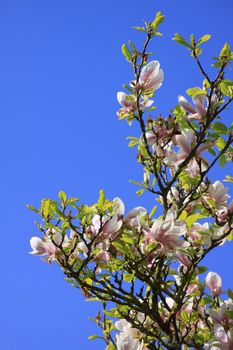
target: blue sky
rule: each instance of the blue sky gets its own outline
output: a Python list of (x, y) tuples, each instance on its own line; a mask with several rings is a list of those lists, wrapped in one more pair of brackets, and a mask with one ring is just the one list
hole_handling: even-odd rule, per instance
[[(126, 137), (138, 133), (134, 127), (129, 128), (126, 122), (118, 122), (115, 111), (119, 108), (116, 99), (117, 91), (122, 90), (121, 85), (133, 78), (129, 67), (121, 55), (120, 46), (129, 39), (138, 42), (142, 34), (132, 30), (132, 25), (140, 25), (142, 20), (152, 20), (156, 11), (161, 10), (166, 14), (166, 22), (160, 27), (165, 37), (156, 39), (151, 46), (165, 73), (164, 84), (155, 96), (158, 109), (165, 116), (176, 103), (178, 94), (184, 94), (187, 88), (200, 85), (201, 77), (193, 61), (184, 48), (169, 39), (177, 32), (186, 36), (193, 33), (198, 37), (207, 33), (212, 33), (212, 39), (207, 45), (202, 60), (209, 65), (211, 57), (218, 54), (225, 41), (232, 43), (232, 15), (233, 5), (231, 0), (194, 1), (176, 0), (119, 0), (115, 1), (41, 0), (2, 0), (0, 4), (0, 36), (2, 52), (0, 57), (1, 135), (0, 144), (2, 152), (1, 189), (1, 274), (2, 284), (0, 289), (1, 311), (0, 315), (1, 347), (5, 350), (34, 350), (91, 349), (102, 350), (105, 346), (99, 342), (88, 342), (87, 337), (97, 331), (94, 325), (87, 318), (94, 315), (98, 307), (84, 301), (80, 292), (64, 282), (62, 273), (55, 265), (49, 266), (29, 254), (29, 238), (38, 233), (34, 224), (36, 217), (25, 208), (28, 203), (38, 206), (42, 198), (55, 197), (61, 189), (87, 203), (95, 202), (100, 188), (104, 188), (109, 199), (119, 196), (124, 200), (127, 210), (137, 205), (143, 205), (150, 209), (154, 206), (154, 199), (149, 194), (139, 198), (135, 195), (136, 188), (127, 181), (131, 179), (141, 180), (141, 170), (135, 160), (135, 153), (127, 147)], [(231, 266), (232, 245), (227, 244), (208, 258), (209, 268), (222, 274), (225, 288), (233, 286)], [(213, 173), (214, 179), (224, 176), (219, 169)], [(232, 120), (232, 112), (228, 111), (224, 117)], [(233, 78), (230, 70), (229, 77)]]

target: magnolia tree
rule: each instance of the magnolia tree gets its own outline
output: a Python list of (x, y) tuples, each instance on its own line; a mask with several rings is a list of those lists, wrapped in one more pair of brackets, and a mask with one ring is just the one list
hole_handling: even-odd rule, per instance
[[(233, 156), (233, 133), (231, 127), (225, 125), (221, 115), (233, 99), (233, 82), (227, 79), (227, 71), (233, 56), (229, 44), (225, 44), (213, 64), (216, 69), (215, 78), (211, 78), (199, 59), (203, 44), (211, 38), (208, 34), (197, 40), (192, 34), (189, 42), (178, 34), (172, 39), (189, 50), (201, 73), (200, 87), (189, 88), (186, 92), (189, 97), (179, 96), (178, 103), (167, 117), (155, 114), (152, 99), (155, 93), (163, 84), (164, 74), (159, 62), (153, 59), (148, 51), (149, 42), (156, 36), (161, 36), (158, 27), (165, 17), (159, 11), (153, 21), (135, 29), (143, 32), (145, 36), (142, 49), (136, 48), (132, 42), (122, 46), (123, 54), (132, 67), (132, 81), (124, 86), (125, 92), (118, 92), (117, 99), (121, 107), (117, 113), (120, 120), (125, 119), (130, 125), (139, 124), (140, 134), (130, 138), (129, 147), (137, 147), (137, 160), (142, 165), (143, 179), (138, 185), (138, 196), (148, 190), (157, 201), (161, 215), (156, 215), (156, 206), (149, 213), (145, 207), (136, 207), (125, 214), (124, 202), (119, 198), (105, 199), (104, 190), (100, 191), (98, 202), (92, 205), (80, 204), (77, 198), (68, 198), (63, 191), (59, 193), (59, 200), (43, 199), (39, 209), (29, 206), (41, 216), (38, 226), (43, 238), (31, 237), (32, 254), (42, 256), (44, 261), (58, 264), (66, 276), (67, 281), (80, 289), (87, 300), (97, 301), (101, 305), (101, 309), (93, 320), (100, 327), (100, 335), (90, 335), (90, 339), (100, 338), (104, 341), (106, 350), (202, 349), (233, 349), (233, 294), (231, 290), (223, 292), (221, 277), (215, 272), (209, 272), (202, 264), (207, 254), (233, 237), (233, 201), (229, 202), (228, 190), (221, 181), (212, 182), (209, 176), (210, 170), (219, 164), (222, 168)], [(233, 182), (233, 177), (227, 175), (224, 181)]]

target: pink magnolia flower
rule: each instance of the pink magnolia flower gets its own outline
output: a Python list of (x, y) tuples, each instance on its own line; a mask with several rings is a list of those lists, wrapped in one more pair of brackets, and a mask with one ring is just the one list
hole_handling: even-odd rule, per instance
[(144, 66), (141, 72), (139, 79), (138, 87), (145, 91), (153, 91), (158, 89), (162, 84), (164, 78), (164, 74), (162, 70), (161, 68), (160, 70), (160, 63), (157, 61), (151, 61), (151, 62)]
[[(117, 113), (117, 114), (119, 117), (123, 117), (132, 116), (138, 109), (136, 96), (132, 95), (129, 95), (123, 92), (118, 92), (117, 95), (117, 99), (119, 103), (120, 103), (122, 107)], [(153, 100), (149, 100), (148, 98), (144, 98), (144, 99), (140, 101), (139, 106), (141, 109), (150, 107), (153, 104)]]
[(176, 257), (185, 268), (187, 268), (191, 266), (192, 264), (192, 262), (187, 254), (182, 253), (178, 252), (179, 253), (176, 253), (175, 257), (176, 255)]
[(227, 198), (228, 200), (229, 196), (227, 193), (229, 188), (225, 188), (221, 182), (222, 181), (217, 180), (212, 184), (210, 185), (208, 190), (210, 198), (214, 200), (216, 203), (217, 208), (221, 208), (221, 206), (226, 206)]
[(209, 244), (211, 239), (209, 233), (209, 224), (207, 223), (201, 224), (196, 222), (192, 225), (191, 229), (187, 232), (187, 236), (194, 246), (199, 246), (203, 244)]
[(228, 209), (227, 207), (221, 207), (220, 209), (216, 210), (215, 214), (216, 214), (218, 221), (219, 222), (225, 222), (227, 221), (229, 216)]
[(106, 239), (102, 240), (95, 245), (96, 246), (92, 248), (95, 249), (100, 249), (100, 252), (95, 256), (95, 260), (109, 261), (110, 259), (110, 255), (108, 251), (110, 246), (110, 241), (107, 237)]
[(132, 115), (137, 109), (137, 100), (135, 96), (133, 95), (127, 95), (126, 93), (122, 92), (118, 92), (117, 94), (117, 98), (118, 102), (122, 105), (123, 109), (122, 107), (117, 113), (118, 116), (123, 116)]
[(213, 350), (232, 350), (233, 348), (233, 329), (226, 331), (222, 325), (216, 324), (214, 327), (214, 334), (217, 339), (218, 340), (205, 344), (204, 349)]
[(146, 135), (147, 141), (149, 145), (153, 145), (156, 141), (160, 146), (164, 146), (169, 140), (174, 130), (174, 119), (170, 118), (165, 119), (161, 117), (160, 116), (151, 130), (146, 132)]
[[(181, 96), (178, 97), (178, 101), (181, 107), (188, 113), (191, 113), (188, 115), (188, 119), (201, 119), (206, 114), (207, 110), (206, 106), (205, 105), (206, 99), (206, 95), (201, 95), (197, 96), (193, 96), (192, 98), (194, 105), (191, 105), (187, 100), (185, 97)], [(197, 89), (201, 90), (200, 88)]]
[(141, 226), (142, 224), (140, 218), (146, 215), (147, 215), (147, 211), (144, 207), (140, 207), (140, 206), (132, 209), (128, 212), (124, 219), (124, 223), (129, 226), (134, 226), (132, 227), (137, 228)]
[[(188, 158), (190, 154), (195, 147), (196, 141), (196, 137), (194, 133), (190, 130), (186, 129), (187, 130), (183, 130), (181, 134), (176, 136), (175, 139), (176, 143), (179, 147), (180, 149), (178, 153), (176, 155), (176, 160), (174, 165), (178, 165)], [(202, 162), (201, 163), (202, 171), (206, 170), (208, 163), (208, 161), (200, 154), (204, 151), (210, 147), (210, 143), (206, 143), (204, 144), (199, 146), (196, 151), (194, 156), (190, 161), (188, 165), (188, 170), (192, 176), (194, 176), (198, 175), (200, 171), (199, 166), (197, 162), (198, 160)]]
[(102, 236), (114, 238), (115, 234), (119, 231), (122, 226), (123, 220), (118, 216), (118, 212), (117, 211), (113, 216), (109, 218), (108, 216), (103, 217), (101, 221), (99, 214), (94, 215), (92, 221), (91, 232), (91, 236), (102, 235)]
[(117, 350), (143, 350), (144, 344), (143, 346), (143, 341), (140, 342), (139, 340), (134, 338), (126, 333), (120, 333), (116, 335), (116, 344)]
[(218, 274), (213, 272), (209, 272), (206, 277), (205, 282), (206, 285), (210, 290), (213, 296), (219, 296), (222, 292), (222, 282), (221, 278)]
[(120, 219), (121, 218), (124, 216), (125, 209), (125, 206), (122, 200), (118, 197), (115, 197), (117, 198), (114, 198), (113, 203), (114, 201), (114, 211)]
[(183, 221), (166, 220), (164, 221), (160, 220), (156, 220), (153, 224), (149, 231), (144, 230), (146, 239), (148, 243), (155, 241), (159, 242), (161, 246), (161, 253), (167, 254), (171, 254), (175, 253), (177, 249), (181, 248), (185, 248), (189, 246), (188, 242), (179, 238), (185, 235), (186, 231), (186, 225)]
[(223, 302), (220, 302), (220, 308), (216, 310), (217, 309), (209, 309), (208, 312), (211, 318), (216, 322), (220, 324), (225, 325), (233, 324), (233, 320), (229, 318), (228, 313), (229, 311), (233, 311), (233, 303), (231, 299), (229, 299)]
[(32, 237), (30, 241), (30, 244), (32, 249), (33, 250), (29, 253), (33, 255), (45, 256), (44, 261), (50, 263), (54, 260), (56, 259), (56, 255), (59, 251), (57, 245), (60, 245), (62, 242), (62, 235), (58, 233), (53, 229), (52, 230), (48, 230), (47, 233), (48, 235), (52, 235), (52, 239), (54, 240), (55, 244), (46, 236), (45, 235), (42, 239), (38, 237)]

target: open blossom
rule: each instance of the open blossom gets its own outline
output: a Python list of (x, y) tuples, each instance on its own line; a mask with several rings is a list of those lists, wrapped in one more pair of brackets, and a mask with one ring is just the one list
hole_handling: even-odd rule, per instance
[[(117, 99), (119, 103), (120, 103), (122, 107), (117, 113), (118, 116), (120, 117), (124, 117), (131, 116), (136, 112), (138, 108), (137, 104), (137, 100), (136, 96), (132, 95), (129, 95), (123, 92), (118, 92), (117, 95)], [(141, 109), (150, 107), (153, 103), (153, 100), (149, 100), (148, 98), (145, 98), (141, 100), (140, 99), (139, 106)]]
[[(194, 148), (195, 147), (196, 139), (195, 133), (191, 131), (187, 129), (183, 130), (181, 134), (176, 136), (175, 140), (180, 149), (176, 155), (176, 160), (174, 165), (176, 165), (176, 166), (180, 164), (190, 156), (190, 154)], [(202, 152), (209, 148), (210, 144), (209, 143), (205, 143), (205, 144), (199, 146), (195, 152), (195, 154), (188, 164), (188, 172), (193, 176), (194, 176), (198, 175), (200, 170), (197, 161), (201, 161), (202, 169), (202, 170), (206, 170), (207, 164), (208, 166), (208, 161), (202, 156)]]
[(127, 225), (132, 226), (135, 228), (137, 228), (141, 226), (141, 222), (140, 218), (146, 215), (147, 214), (147, 210), (143, 207), (136, 207), (134, 208), (128, 212), (124, 219), (124, 223)]
[(120, 198), (116, 197), (118, 198), (114, 198), (113, 203), (114, 213), (111, 217), (107, 216), (107, 215), (101, 218), (97, 214), (93, 216), (92, 221), (91, 231), (90, 232), (91, 236), (95, 236), (100, 234), (100, 233), (106, 237), (114, 238), (114, 235), (119, 231), (122, 226), (123, 221), (122, 220), (124, 213), (125, 208), (123, 202)]
[(52, 238), (55, 243), (56, 244), (53, 243), (51, 239), (46, 236), (45, 235), (42, 239), (38, 237), (32, 237), (30, 241), (30, 244), (32, 249), (33, 250), (29, 253), (33, 255), (45, 256), (44, 261), (51, 263), (56, 258), (56, 254), (57, 254), (59, 250), (58, 251), (57, 245), (60, 245), (62, 242), (62, 235), (58, 233), (53, 229), (47, 231), (47, 234), (51, 236), (52, 233)]
[(139, 87), (145, 91), (153, 91), (158, 89), (162, 84), (164, 78), (164, 74), (162, 70), (161, 68), (160, 70), (160, 63), (157, 61), (151, 61), (151, 62), (144, 66), (141, 72), (139, 79), (138, 87)]
[(135, 328), (132, 327), (130, 323), (126, 320), (125, 319), (121, 319), (115, 322), (115, 327), (122, 332), (131, 336), (135, 338), (138, 338), (141, 334), (139, 330)]
[(180, 239), (186, 232), (186, 224), (181, 221), (177, 221), (166, 219), (165, 221), (161, 220), (156, 220), (153, 224), (149, 231), (145, 231), (146, 242), (150, 243), (156, 241), (160, 243), (161, 249), (161, 253), (168, 254), (175, 253), (178, 248), (186, 248), (189, 244), (184, 239)]
[(233, 311), (233, 301), (230, 299), (229, 299), (222, 302), (220, 302), (220, 308), (216, 310), (217, 309), (209, 309), (208, 312), (211, 318), (216, 322), (220, 324), (225, 325), (233, 324), (233, 320), (229, 318), (228, 312), (231, 311)]
[(120, 333), (116, 335), (116, 344), (117, 350), (143, 350), (144, 344), (143, 346), (143, 341), (139, 341), (139, 340), (134, 338), (128, 334), (126, 333)]
[(187, 237), (192, 241), (192, 245), (194, 246), (198, 246), (201, 244), (209, 244), (211, 239), (208, 233), (209, 233), (209, 224), (207, 223), (201, 224), (196, 222), (196, 224), (195, 222), (187, 233)]
[(210, 342), (205, 344), (204, 349), (207, 350), (232, 350), (233, 348), (233, 329), (231, 328), (230, 330), (226, 331), (222, 325), (216, 324), (214, 328), (214, 333), (216, 340), (217, 341)]
[(228, 200), (229, 196), (227, 193), (229, 188), (225, 188), (221, 181), (217, 180), (217, 181), (210, 185), (208, 190), (210, 198), (214, 200), (218, 209), (220, 208), (220, 210), (222, 206), (226, 206), (227, 198)]
[[(178, 101), (181, 107), (188, 113), (189, 113), (188, 118), (189, 119), (200, 119), (204, 116), (205, 116), (207, 109), (205, 105), (206, 99), (206, 95), (201, 94), (203, 95), (194, 96), (192, 97), (193, 103), (193, 105), (190, 104), (185, 97), (181, 96), (178, 97)], [(200, 88), (197, 89), (201, 90)]]
[(210, 290), (213, 296), (219, 296), (222, 292), (222, 282), (221, 278), (218, 274), (213, 272), (209, 272), (205, 280), (206, 285)]

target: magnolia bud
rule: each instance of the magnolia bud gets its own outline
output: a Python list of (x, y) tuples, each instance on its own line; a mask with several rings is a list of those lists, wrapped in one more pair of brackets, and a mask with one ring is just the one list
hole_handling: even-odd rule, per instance
[(206, 285), (210, 290), (213, 296), (219, 296), (222, 292), (222, 282), (221, 278), (218, 274), (213, 272), (209, 272), (205, 280)]
[(143, 175), (144, 179), (144, 181), (148, 186), (149, 183), (150, 175), (146, 172), (144, 172), (144, 177)]

